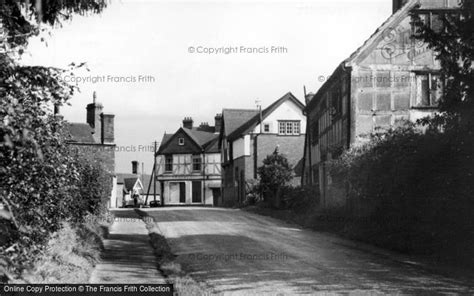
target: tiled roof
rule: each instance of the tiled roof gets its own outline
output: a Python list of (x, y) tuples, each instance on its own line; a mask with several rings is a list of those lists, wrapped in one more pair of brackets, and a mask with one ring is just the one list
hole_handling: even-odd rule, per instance
[[(141, 178), (143, 186), (143, 193), (146, 194), (147, 194), (148, 188), (150, 185), (150, 190), (149, 194), (152, 195), (154, 191), (153, 180), (151, 180), (151, 175), (142, 175)], [(159, 194), (160, 194), (160, 186), (158, 182), (156, 182), (156, 193)]]
[[(260, 117), (259, 113), (255, 111), (256, 113), (252, 117), (242, 124), (227, 136), (231, 140), (237, 138), (246, 133), (247, 133), (258, 125), (260, 121)], [(302, 110), (304, 109), (304, 105), (290, 92), (288, 93), (263, 110), (262, 111), (262, 118), (264, 119), (279, 107), (283, 103), (288, 100), (293, 102)]]
[(124, 184), (124, 180), (127, 178), (133, 178), (138, 176), (136, 174), (126, 173), (117, 173), (116, 176), (117, 180), (117, 184)]
[(92, 137), (93, 129), (86, 123), (67, 123), (65, 127), (66, 127), (66, 131), (70, 134), (71, 138), (70, 142), (83, 143), (95, 143), (93, 136)]
[(258, 114), (258, 111), (254, 109), (223, 109), (223, 117), (224, 131), (223, 131), (225, 135), (229, 135), (243, 124)]
[(125, 178), (124, 181), (124, 191), (127, 192), (127, 193), (132, 191), (138, 179), (139, 179), (138, 176), (136, 176), (132, 178)]
[(173, 134), (169, 134), (165, 133), (163, 136), (162, 140), (160, 144), (160, 147), (164, 145), (172, 138)]
[[(198, 151), (195, 149), (203, 150), (206, 152), (219, 152), (217, 145), (217, 140), (219, 135), (212, 132), (206, 132), (196, 129), (181, 128), (174, 134), (165, 134), (163, 137), (162, 142), (158, 150), (157, 154), (160, 154), (164, 153), (168, 154), (179, 153), (185, 153), (189, 150), (190, 154)], [(169, 141), (178, 134), (184, 134), (191, 139), (194, 144), (190, 146), (187, 145), (178, 147)]]
[(202, 147), (204, 146), (212, 140), (219, 136), (213, 133), (206, 132), (184, 128), (183, 129), (198, 145)]

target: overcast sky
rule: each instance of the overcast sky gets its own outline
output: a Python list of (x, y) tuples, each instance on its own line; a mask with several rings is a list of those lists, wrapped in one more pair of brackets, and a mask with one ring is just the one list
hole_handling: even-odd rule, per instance
[[(112, 1), (101, 15), (84, 17), (78, 16), (51, 31), (52, 35), (46, 37), (47, 45), (37, 39), (31, 40), (28, 52), (23, 58), (25, 64), (65, 67), (72, 62), (87, 62), (90, 72), (84, 69), (76, 72), (76, 76), (90, 80), (77, 83), (81, 90), (71, 101), (72, 105), (60, 111), (70, 122), (86, 122), (86, 105), (92, 101), (92, 92), (96, 90), (99, 103), (103, 103), (105, 112), (115, 114), (115, 136), (118, 147), (123, 150), (139, 150), (140, 146), (150, 146), (154, 140), (160, 141), (164, 132), (170, 133), (177, 130), (185, 116), (191, 116), (197, 124), (204, 122), (213, 123), (215, 114), (221, 112), (222, 108), (255, 108), (255, 100), (259, 98), (264, 108), (289, 91), (303, 101), (303, 86), (313, 93), (321, 86), (320, 76), (329, 76), (338, 64), (358, 48), (391, 14), (392, 0), (262, 1), (255, 2), (239, 0), (199, 1)], [(130, 172), (132, 159), (145, 163), (145, 173), (150, 174), (153, 161), (152, 150), (116, 153), (116, 172)], [(195, 52), (211, 51), (212, 49), (223, 51), (211, 54)], [(257, 47), (262, 53), (247, 53)]]

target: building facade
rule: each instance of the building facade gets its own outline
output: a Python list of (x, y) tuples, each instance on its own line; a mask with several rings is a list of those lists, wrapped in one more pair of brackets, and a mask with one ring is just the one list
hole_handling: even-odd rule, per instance
[[(115, 115), (104, 113), (102, 104), (98, 102), (94, 91), (93, 98), (93, 102), (87, 105), (86, 119), (86, 123), (67, 123), (66, 128), (69, 135), (68, 144), (77, 152), (83, 155), (101, 163), (107, 171), (110, 176), (112, 189), (108, 207), (116, 207), (117, 201), (116, 188), (115, 163), (115, 151), (116, 147), (114, 133), (114, 125)], [(58, 114), (59, 110), (55, 106), (55, 113)]]
[(222, 199), (221, 204), (225, 206), (232, 206), (242, 204), (245, 200), (247, 191), (251, 183), (257, 179), (257, 168), (263, 164), (263, 160), (277, 149), (282, 154), (286, 156), (295, 170), (294, 185), (298, 185), (300, 181), (300, 169), (306, 129), (306, 119), (303, 113), (304, 106), (292, 93), (288, 93), (262, 111), (257, 110), (223, 109), (223, 125), (219, 139), (219, 145), (221, 149), (221, 157), (223, 170), (222, 177)]
[(415, 121), (433, 114), (437, 109), (437, 103), (443, 93), (443, 88), (439, 73), (440, 66), (433, 53), (427, 45), (412, 38), (414, 31), (412, 23), (411, 13), (419, 14), (422, 20), (436, 30), (442, 30), (441, 19), (443, 14), (453, 12), (458, 6), (458, 1), (444, 0), (413, 0), (407, 1), (393, 0), (394, 13), (357, 51), (339, 65), (332, 75), (314, 96), (309, 97), (306, 108), (308, 129), (306, 140), (305, 156), (302, 183), (319, 185), (323, 207), (337, 207), (346, 205), (345, 189), (329, 176), (326, 161), (339, 155), (351, 146), (367, 141), (369, 134), (396, 126), (404, 121)]
[(221, 176), (221, 169), (220, 152), (218, 146), (218, 137), (221, 124), (221, 114), (215, 116), (215, 127), (203, 122), (199, 127), (194, 127), (192, 118), (185, 118), (183, 121), (183, 127), (173, 134), (165, 134), (158, 151), (156, 154), (156, 176), (160, 186), (162, 201), (163, 205), (201, 205), (212, 206), (217, 204), (220, 198)]

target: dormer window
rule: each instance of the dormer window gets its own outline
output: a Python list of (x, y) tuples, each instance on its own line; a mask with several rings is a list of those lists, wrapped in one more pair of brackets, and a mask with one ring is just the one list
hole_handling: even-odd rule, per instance
[(184, 138), (178, 138), (178, 144), (179, 146), (183, 146), (184, 144)]

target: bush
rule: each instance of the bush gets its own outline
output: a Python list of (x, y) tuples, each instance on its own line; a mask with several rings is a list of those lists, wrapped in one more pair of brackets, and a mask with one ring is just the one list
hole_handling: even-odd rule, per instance
[(296, 187), (286, 187), (283, 191), (282, 195), (283, 199), (284, 208), (292, 211), (296, 213), (301, 213), (301, 214), (309, 212), (314, 211), (319, 204), (320, 200), (319, 189), (313, 186), (300, 186)]
[(269, 202), (278, 209), (281, 205), (281, 190), (292, 180), (293, 174), (293, 170), (285, 156), (279, 153), (277, 148), (273, 154), (267, 156), (263, 161), (263, 165), (257, 169), (260, 182), (259, 181), (260, 190), (263, 196), (264, 201)]
[[(349, 190), (349, 208), (351, 215), (355, 218), (362, 216), (368, 217), (371, 222), (363, 225), (367, 231), (361, 231), (361, 238), (386, 246), (408, 252), (428, 254), (442, 254), (446, 255), (462, 251), (463, 257), (472, 258), (473, 251), (467, 252), (474, 241), (474, 235), (472, 223), (472, 213), (474, 209), (474, 181), (474, 143), (472, 130), (460, 130), (441, 133), (437, 131), (429, 130), (424, 134), (414, 126), (409, 124), (403, 127), (392, 130), (385, 134), (374, 135), (370, 143), (347, 151), (337, 160), (331, 163), (331, 173), (342, 176)], [(348, 219), (355, 222), (358, 219)]]

